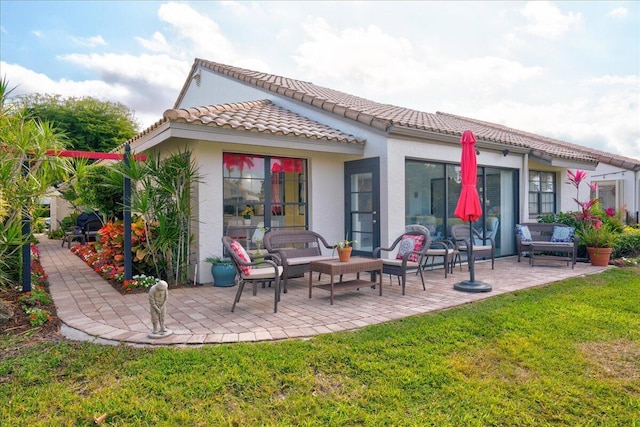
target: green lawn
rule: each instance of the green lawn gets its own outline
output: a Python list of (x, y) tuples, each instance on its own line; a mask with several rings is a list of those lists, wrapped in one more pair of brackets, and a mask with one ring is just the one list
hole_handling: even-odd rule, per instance
[[(354, 332), (336, 333), (306, 340), (245, 344), (215, 345), (187, 349), (114, 347), (72, 342), (31, 345), (20, 350), (20, 354), (0, 363), (0, 426), (72, 425), (94, 425), (94, 417), (107, 414), (103, 425), (222, 426), (226, 425), (365, 426), (526, 426), (565, 425), (640, 426), (640, 268), (612, 269), (600, 274), (563, 281), (544, 287), (500, 296), (452, 310), (408, 318)], [(6, 348), (13, 343), (3, 336), (0, 346)]]

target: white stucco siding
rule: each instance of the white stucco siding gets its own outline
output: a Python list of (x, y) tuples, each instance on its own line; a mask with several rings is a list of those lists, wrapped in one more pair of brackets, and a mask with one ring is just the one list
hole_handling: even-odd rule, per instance
[(345, 234), (344, 225), (344, 162), (348, 160), (354, 160), (355, 157), (347, 158), (339, 157), (329, 154), (320, 154), (314, 156), (309, 166), (310, 175), (309, 188), (309, 208), (310, 212), (309, 229), (320, 234), (331, 244), (343, 239)]
[(213, 105), (269, 99), (277, 95), (265, 90), (213, 72), (210, 70), (200, 68), (200, 84), (198, 87), (195, 81), (191, 80), (187, 90), (177, 107), (180, 108), (186, 108)]

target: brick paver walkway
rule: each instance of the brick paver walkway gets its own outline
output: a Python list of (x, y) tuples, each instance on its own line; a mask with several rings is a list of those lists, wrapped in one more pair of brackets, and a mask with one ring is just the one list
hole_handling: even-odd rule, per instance
[(486, 293), (467, 293), (454, 290), (452, 284), (470, 278), (465, 264), (446, 279), (441, 269), (425, 272), (426, 291), (422, 290), (419, 278), (412, 273), (406, 287), (406, 295), (402, 296), (397, 282), (390, 284), (389, 277), (385, 276), (383, 297), (376, 290), (369, 288), (336, 295), (334, 305), (329, 304), (329, 293), (317, 289), (310, 300), (308, 296), (308, 278), (289, 280), (289, 293), (283, 294), (278, 307), (278, 313), (273, 313), (273, 289), (260, 289), (253, 297), (251, 286), (247, 286), (233, 314), (230, 310), (237, 287), (215, 287), (211, 284), (170, 290), (165, 325), (174, 334), (160, 339), (147, 338), (152, 328), (147, 293), (122, 295), (115, 290), (80, 259), (57, 241), (40, 236), (41, 261), (50, 281), (50, 288), (59, 316), (63, 323), (62, 332), (67, 338), (107, 343), (124, 343), (146, 345), (194, 345), (299, 338), (338, 331), (350, 330), (405, 317), (444, 309), (523, 289), (542, 285), (567, 278), (600, 272), (604, 267), (594, 267), (586, 263), (578, 263), (573, 270), (562, 262), (554, 261), (530, 267), (526, 258), (520, 263), (513, 257), (498, 259), (492, 272), (490, 262), (477, 262), (475, 266), (475, 279), (493, 285), (493, 291)]

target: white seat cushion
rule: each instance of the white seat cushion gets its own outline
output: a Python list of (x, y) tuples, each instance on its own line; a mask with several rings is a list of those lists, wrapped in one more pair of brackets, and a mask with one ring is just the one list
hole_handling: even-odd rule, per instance
[[(259, 268), (253, 267), (251, 270), (249, 275), (242, 274), (240, 278), (247, 279), (275, 279), (274, 271), (274, 267), (263, 267)], [(283, 271), (283, 267), (278, 265), (278, 275), (282, 275)]]
[(428, 249), (426, 253), (427, 256), (444, 256), (447, 254), (454, 254), (456, 250), (452, 249)]
[(318, 256), (301, 257), (289, 258), (287, 260), (287, 264), (292, 265), (298, 265), (307, 264), (311, 262), (312, 261), (322, 261), (331, 259), (335, 259), (337, 257), (326, 256), (320, 255)]
[[(383, 259), (383, 264), (388, 265), (398, 266), (398, 267), (402, 266), (402, 259)], [(419, 268), (420, 266), (418, 262), (408, 261), (407, 260), (407, 264), (406, 264), (408, 268)]]

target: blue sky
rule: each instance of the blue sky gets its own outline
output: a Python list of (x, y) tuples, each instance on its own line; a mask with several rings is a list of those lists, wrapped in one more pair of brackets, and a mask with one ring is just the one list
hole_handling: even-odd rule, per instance
[(534, 2), (312, 2), (263, 2), (51, 1), (1, 1), (0, 6), (0, 72), (19, 93), (53, 93), (65, 96), (89, 96), (123, 103), (134, 110), (143, 129), (162, 117), (163, 111), (173, 106), (195, 57), (303, 80), (381, 102), (429, 112), (441, 111), (494, 122), (614, 153), (640, 159), (640, 1)]

